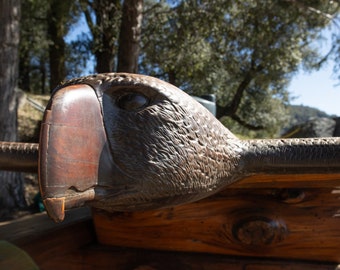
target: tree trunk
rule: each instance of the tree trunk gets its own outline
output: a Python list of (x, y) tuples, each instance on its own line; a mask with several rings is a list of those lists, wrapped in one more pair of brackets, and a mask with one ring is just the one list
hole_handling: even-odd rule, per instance
[[(20, 0), (14, 0), (10, 1), (4, 0), (0, 0), (0, 87), (0, 140), (5, 141), (15, 141), (17, 138), (17, 100), (15, 92), (15, 88), (17, 84), (18, 76), (18, 55), (19, 33), (20, 5)], [(4, 172), (0, 171), (0, 220), (4, 218), (14, 209), (20, 207), (24, 207), (26, 204), (23, 189), (23, 182), (20, 174), (11, 172)]]
[(39, 68), (41, 76), (40, 79), (40, 94), (49, 94), (48, 90), (47, 92), (46, 81), (47, 80), (46, 77), (47, 77), (46, 74), (46, 67), (44, 62), (42, 58), (40, 61)]
[(66, 47), (64, 39), (65, 31), (65, 27), (63, 18), (66, 15), (63, 13), (65, 10), (63, 1), (56, 0), (52, 0), (50, 8), (48, 15), (49, 19), (47, 20), (48, 24), (48, 35), (50, 40), (49, 51), (49, 56), (50, 78), (50, 88), (53, 89), (64, 79), (66, 74), (65, 61), (65, 47)]
[(95, 69), (97, 73), (113, 72), (114, 62), (114, 58), (115, 54), (112, 50), (111, 46), (108, 41), (103, 35), (102, 38), (103, 49), (95, 51), (96, 65)]
[(117, 71), (122, 72), (137, 73), (138, 69), (139, 46), (141, 35), (142, 16), (143, 4), (143, 0), (125, 0), (123, 6), (123, 10), (121, 26), (120, 31), (119, 41), (118, 60), (118, 66)]
[(20, 59), (19, 60), (19, 79), (18, 84), (19, 88), (25, 91), (30, 92), (31, 92), (30, 85), (30, 77), (29, 52), (28, 50), (24, 50), (21, 55)]
[[(117, 32), (117, 24), (120, 20), (121, 8), (120, 0), (95, 0), (90, 4), (86, 1), (81, 1), (85, 17), (93, 38), (92, 51), (95, 56), (96, 62), (95, 68), (97, 73), (112, 72), (114, 69), (114, 62), (116, 54)], [(93, 14), (95, 14), (95, 18), (93, 18)]]

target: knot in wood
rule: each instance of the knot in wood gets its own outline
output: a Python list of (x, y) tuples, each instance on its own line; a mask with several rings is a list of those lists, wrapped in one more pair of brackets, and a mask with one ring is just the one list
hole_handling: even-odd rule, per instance
[(303, 202), (305, 200), (306, 196), (305, 192), (301, 189), (297, 189), (292, 188), (288, 189), (284, 189), (280, 190), (277, 194), (277, 198), (281, 201), (288, 204), (295, 204)]
[(285, 237), (287, 233), (287, 229), (284, 223), (276, 220), (271, 219), (267, 217), (259, 216), (253, 216), (242, 219), (233, 226), (233, 237), (243, 244), (252, 247), (266, 246), (274, 244), (282, 241)]

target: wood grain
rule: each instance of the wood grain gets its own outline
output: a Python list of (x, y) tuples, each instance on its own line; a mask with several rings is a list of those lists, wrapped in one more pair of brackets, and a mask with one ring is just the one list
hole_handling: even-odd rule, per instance
[(331, 263), (323, 263), (299, 261), (279, 260), (267, 260), (239, 257), (233, 257), (222, 255), (201, 254), (182, 252), (165, 252), (153, 250), (111, 247), (95, 244), (58, 257), (54, 257), (40, 265), (41, 269), (46, 269), (50, 270), (57, 269), (69, 269), (73, 270), (78, 269), (96, 269), (137, 270), (196, 270), (268, 270), (336, 270), (337, 264)]
[(14, 244), (28, 253), (35, 262), (39, 266), (50, 259), (59, 255), (66, 254), (85, 245), (95, 241), (95, 235), (89, 209), (85, 208), (72, 210), (67, 212), (67, 217), (65, 222), (57, 224), (52, 221), (45, 213), (37, 214), (32, 216), (28, 216), (19, 220), (11, 222), (0, 223), (0, 239), (8, 241)]
[(110, 245), (126, 247), (145, 248), (161, 250), (184, 251), (270, 258), (309, 260), (340, 262), (340, 222), (338, 209), (340, 209), (339, 190), (330, 188), (258, 189), (238, 188), (240, 189), (227, 189), (212, 197), (195, 203), (162, 210), (130, 213), (117, 213), (109, 214), (95, 210), (93, 214), (97, 237), (100, 243)]
[(327, 187), (331, 188), (335, 187), (340, 186), (340, 174), (293, 174), (279, 175), (262, 174), (258, 175), (249, 176), (225, 188), (323, 188)]
[[(161, 251), (159, 247), (153, 245), (154, 249), (145, 249), (156, 237), (163, 237), (158, 242), (164, 241), (163, 246), (174, 244), (169, 239), (176, 234), (171, 229), (173, 225), (166, 226), (162, 236), (157, 229), (158, 224), (152, 223), (156, 217), (166, 220), (168, 224), (174, 224), (174, 220), (180, 221), (187, 220), (176, 229), (181, 228), (177, 234), (193, 231), (192, 228), (185, 228), (189, 221), (193, 224), (198, 223), (205, 224), (206, 229), (201, 232), (207, 238), (215, 223), (221, 219), (222, 213), (215, 216), (215, 222), (211, 217), (198, 221), (199, 217), (205, 215), (208, 210), (188, 216), (193, 206), (178, 211), (174, 209), (166, 211), (159, 211), (153, 214), (151, 219), (147, 223), (150, 228), (156, 228), (154, 237), (149, 238), (151, 233), (149, 229), (145, 230), (146, 222), (142, 223), (140, 229), (137, 223), (133, 227), (131, 222), (139, 221), (133, 215), (125, 222), (131, 230), (127, 229), (126, 242), (121, 246), (110, 246), (97, 243), (93, 228), (92, 222), (89, 218), (89, 213), (87, 209), (78, 209), (67, 212), (66, 221), (61, 224), (53, 224), (45, 214), (34, 215), (17, 221), (0, 224), (0, 235), (2, 239), (11, 239), (13, 243), (27, 252), (42, 270), (67, 269), (73, 270), (80, 269), (106, 269), (163, 270), (180, 269), (219, 270), (300, 270), (304, 269), (319, 270), (337, 270), (338, 264), (333, 262), (317, 262), (321, 255), (308, 261), (298, 260), (281, 260), (270, 258), (256, 258), (232, 255), (187, 252)], [(297, 203), (292, 199), (293, 195), (300, 195), (298, 191), (293, 192), (287, 201), (287, 189), (281, 194), (269, 194), (261, 190), (257, 196), (264, 196), (275, 197), (279, 202), (283, 197), (286, 204)], [(306, 193), (304, 198), (309, 198), (298, 207), (302, 208), (309, 207), (313, 208), (315, 204), (310, 198), (316, 194), (311, 190)], [(137, 249), (125, 247), (131, 243), (131, 238), (138, 236), (141, 248)], [(209, 201), (211, 206), (220, 201), (224, 202), (227, 195), (223, 194)], [(232, 190), (231, 196), (241, 196), (240, 201), (248, 194), (236, 190)], [(118, 220), (113, 216), (111, 222), (128, 218), (130, 214), (120, 214)], [(187, 248), (190, 248), (192, 232), (187, 237), (188, 241)], [(225, 236), (219, 235), (221, 247), (226, 247), (222, 240)], [(101, 213), (96, 212), (95, 217), (103, 217)], [(317, 192), (319, 200), (325, 199)], [(214, 212), (225, 208), (211, 209)], [(171, 247), (175, 250), (179, 248), (175, 246)], [(147, 234), (142, 238), (143, 231)], [(233, 214), (238, 216), (237, 211)], [(177, 240), (180, 245), (181, 240)], [(211, 242), (207, 246), (215, 243)]]

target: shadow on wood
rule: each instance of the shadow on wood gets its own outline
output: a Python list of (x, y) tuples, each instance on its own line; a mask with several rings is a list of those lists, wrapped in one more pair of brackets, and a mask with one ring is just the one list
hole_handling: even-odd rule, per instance
[[(301, 179), (288, 176), (249, 178), (222, 191), (214, 196), (198, 202), (162, 210), (127, 213), (116, 213), (110, 214), (93, 209), (92, 213), (93, 221), (89, 209), (85, 208), (70, 210), (63, 223), (55, 224), (44, 214), (38, 214), (15, 221), (0, 224), (0, 239), (9, 241), (28, 253), (41, 269), (145, 269), (245, 269), (249, 270), (272, 269), (276, 270), (303, 269), (320, 269), (335, 270), (340, 262), (339, 195), (340, 178), (329, 175), (311, 175)], [(260, 188), (254, 188), (257, 182)]]
[[(283, 182), (284, 176), (261, 182), (265, 178), (245, 180), (243, 189), (241, 182), (222, 191), (214, 196), (198, 202), (163, 210), (127, 213), (116, 213), (110, 214), (97, 210), (93, 211), (96, 233), (100, 243), (108, 245), (175, 251), (197, 252), (266, 258), (271, 258), (326, 261), (333, 262), (340, 262), (340, 211), (339, 189), (331, 188), (331, 183), (335, 186), (340, 184), (340, 177), (336, 179), (331, 176), (323, 175), (323, 181), (316, 181), (320, 176), (315, 175), (312, 181), (307, 178), (292, 185), (293, 178)], [(263, 184), (268, 188), (251, 188), (255, 183)], [(324, 180), (326, 187), (321, 188)], [(274, 188), (269, 188), (271, 184)]]

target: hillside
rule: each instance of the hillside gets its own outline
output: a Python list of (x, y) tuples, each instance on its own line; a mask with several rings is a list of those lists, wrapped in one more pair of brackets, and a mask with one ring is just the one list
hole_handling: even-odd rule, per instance
[(296, 125), (298, 125), (307, 122), (310, 118), (321, 117), (325, 117), (329, 118), (336, 117), (335, 115), (329, 115), (326, 113), (318, 109), (312, 107), (301, 105), (289, 105), (290, 117), (290, 119), (283, 128), (281, 133), (285, 133), (287, 130)]
[(335, 115), (329, 115), (326, 113), (318, 109), (312, 107), (300, 105), (290, 105), (290, 110), (292, 118), (292, 124), (295, 124), (302, 123), (308, 120), (309, 118), (314, 117), (335, 117)]

